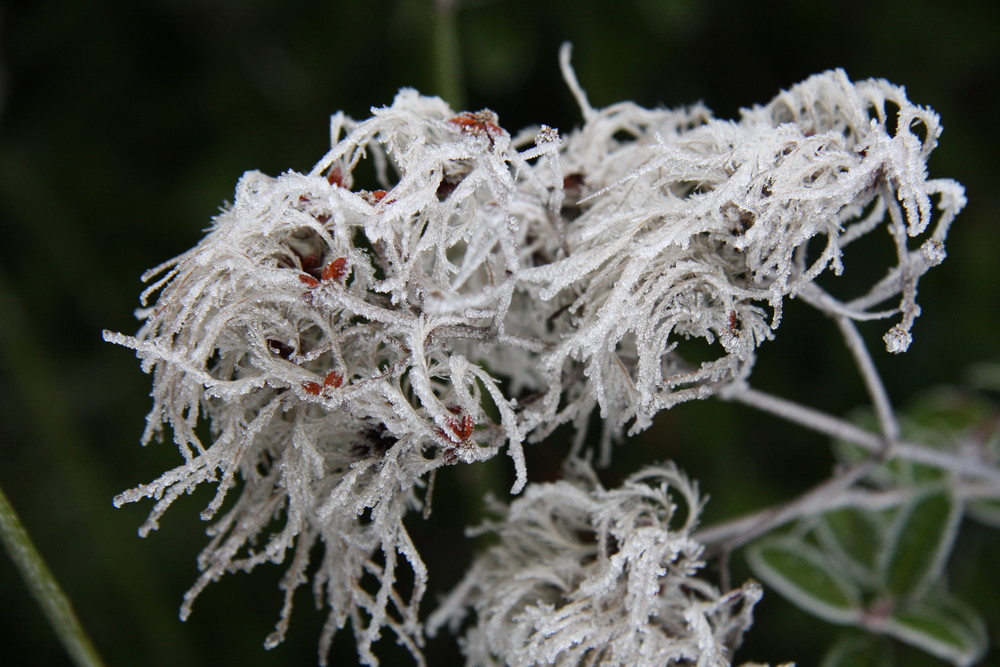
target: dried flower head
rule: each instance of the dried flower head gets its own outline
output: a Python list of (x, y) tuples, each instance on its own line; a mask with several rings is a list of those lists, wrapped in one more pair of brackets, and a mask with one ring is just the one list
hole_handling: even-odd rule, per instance
[[(457, 113), (440, 100), (406, 90), (362, 123), (338, 114), (332, 118), (332, 147), (309, 173), (244, 174), (233, 201), (196, 248), (149, 272), (136, 336), (106, 332), (105, 339), (133, 348), (154, 380), (145, 442), (170, 432), (185, 459), (181, 466), (116, 498), (117, 504), (151, 498), (157, 501), (141, 532), (150, 531), (173, 500), (207, 481), (219, 489), (202, 516), (216, 521), (198, 564), (203, 571), (183, 607), (220, 574), (289, 559), (284, 609), (270, 646), (286, 633), (294, 590), (309, 579), (330, 611), (320, 650), (350, 621), (363, 662), (377, 664), (371, 647), (386, 627), (421, 661), (422, 629), (417, 611), (426, 583), (425, 567), (402, 522), (407, 511), (421, 507), (425, 477), (440, 466), (486, 460), (505, 448), (515, 463), (517, 493), (527, 482), (522, 442), (542, 439), (561, 423), (573, 422), (582, 436), (596, 407), (605, 418), (603, 453), (629, 422), (640, 431), (658, 410), (711, 394), (749, 374), (758, 345), (774, 335), (786, 297), (796, 296), (824, 312), (860, 320), (900, 317), (885, 338), (890, 352), (905, 350), (916, 315), (916, 280), (944, 257), (944, 237), (964, 198), (958, 183), (927, 179), (924, 166), (940, 132), (936, 114), (911, 104), (900, 89), (880, 80), (852, 84), (840, 70), (815, 76), (733, 122), (715, 120), (702, 106), (683, 110), (645, 109), (628, 102), (592, 109), (568, 65), (568, 49), (563, 52), (564, 73), (583, 110), (584, 126), (564, 136), (547, 125), (511, 136), (491, 110)], [(888, 229), (896, 256), (884, 277), (856, 298), (837, 299), (814, 282), (821, 273), (841, 273), (845, 248), (878, 227)], [(724, 599), (697, 588), (702, 617), (710, 628), (730, 627)], [(648, 621), (637, 598), (626, 606), (632, 628)], [(708, 362), (688, 351), (695, 338), (710, 348)], [(399, 568), (409, 568), (414, 584), (400, 588)], [(315, 543), (323, 545), (321, 563), (309, 564)], [(209, 442), (196, 427), (211, 424)]]
[[(936, 113), (908, 102), (903, 89), (878, 79), (854, 84), (839, 70), (817, 75), (783, 93), (765, 106), (744, 110), (739, 121), (715, 120), (704, 106), (677, 110), (647, 109), (630, 102), (593, 110), (573, 77), (565, 50), (563, 68), (585, 114), (583, 128), (565, 137), (559, 166), (575, 178), (574, 209), (566, 223), (565, 256), (522, 270), (520, 278), (559, 313), (566, 326), (554, 349), (544, 354), (545, 369), (553, 376), (542, 420), (550, 424), (580, 416), (574, 402), (597, 401), (618, 428), (634, 419), (633, 433), (647, 427), (654, 413), (682, 401), (711, 395), (724, 385), (749, 374), (757, 346), (774, 335), (786, 297), (798, 296), (825, 312), (858, 320), (901, 317), (885, 337), (889, 352), (903, 352), (910, 343), (910, 329), (919, 312), (915, 298), (919, 276), (944, 258), (943, 242), (952, 219), (965, 203), (962, 186), (950, 180), (927, 180), (925, 164), (941, 130)], [(843, 273), (845, 249), (858, 239), (882, 227), (890, 233), (895, 257), (884, 277), (861, 294), (837, 300), (814, 283), (823, 272)]]
[(702, 506), (696, 487), (672, 466), (650, 467), (632, 476), (618, 489), (604, 490), (587, 466), (578, 464), (575, 479), (548, 484), (533, 484), (507, 508), (497, 505), (498, 519), (478, 531), (495, 533), (500, 542), (483, 553), (460, 584), (428, 622), (432, 630), (449, 623), (455, 632), (470, 608), (476, 619), (464, 636), (463, 647), (469, 667), (554, 665), (729, 667), (732, 653), (752, 621), (751, 611), (761, 595), (761, 587), (753, 581), (723, 595), (700, 575), (702, 547), (691, 538)]
[[(521, 425), (495, 377), (468, 358), (488, 359), (497, 345), (522, 345), (503, 334), (523, 245), (511, 216), (515, 194), (548, 196), (544, 185), (519, 183), (532, 173), (500, 127), (484, 121), (488, 137), (453, 122), (455, 114), (439, 100), (403, 90), (392, 105), (358, 125), (338, 115), (333, 118), (334, 147), (309, 174), (286, 173), (274, 179), (252, 171), (240, 179), (234, 204), (215, 219), (212, 230), (196, 248), (146, 275), (159, 278), (143, 295), (144, 302), (158, 292), (155, 305), (140, 312), (145, 324), (134, 338), (108, 332), (106, 339), (134, 348), (154, 375), (153, 406), (144, 440), (152, 440), (168, 426), (187, 461), (182, 466), (115, 499), (118, 504), (148, 497), (158, 500), (142, 532), (155, 528), (160, 515), (173, 500), (203, 482), (218, 481), (218, 493), (202, 516), (215, 519), (211, 541), (198, 560), (203, 573), (185, 601), (184, 615), (203, 586), (225, 573), (291, 557), (281, 622), (269, 645), (282, 640), (295, 588), (307, 580), (310, 548), (319, 540), (326, 551), (312, 579), (330, 610), (322, 654), (336, 629), (351, 621), (363, 660), (375, 664), (370, 648), (385, 625), (419, 658), (420, 628), (416, 612), (427, 576), (401, 520), (408, 509), (421, 505), (416, 493), (425, 474), (442, 465), (486, 459), (507, 445), (524, 484)], [(383, 190), (352, 192), (355, 171), (366, 154), (373, 161)], [(410, 591), (396, 589), (397, 569), (406, 563), (416, 580)], [(205, 418), (212, 424), (212, 441), (204, 443), (195, 426)], [(218, 517), (228, 493), (236, 488), (239, 498)], [(373, 592), (359, 583), (368, 574), (381, 582)], [(283, 528), (272, 535), (264, 529), (274, 520), (284, 520)], [(267, 532), (263, 549), (252, 542)]]

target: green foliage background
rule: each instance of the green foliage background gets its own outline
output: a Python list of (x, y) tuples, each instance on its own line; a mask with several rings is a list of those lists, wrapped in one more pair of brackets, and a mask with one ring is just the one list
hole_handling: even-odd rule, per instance
[[(430, 0), (319, 1), (313, 0), (53, 0), (0, 6), (0, 480), (110, 665), (313, 664), (322, 616), (300, 595), (288, 642), (271, 652), (260, 647), (279, 613), (278, 567), (228, 577), (202, 595), (188, 624), (176, 620), (181, 596), (196, 576), (195, 557), (205, 540), (198, 516), (206, 494), (177, 502), (158, 533), (142, 541), (135, 534), (149, 505), (112, 509), (111, 497), (179, 463), (172, 443), (139, 449), (149, 384), (130, 352), (100, 342), (102, 328), (132, 332), (141, 272), (193, 246), (244, 170), (307, 170), (328, 144), (328, 115), (339, 108), (361, 118), (404, 85), (438, 93), (432, 53), (433, 13)], [(931, 173), (964, 182), (970, 203), (953, 228), (947, 261), (925, 278), (914, 346), (903, 356), (875, 355), (896, 403), (903, 404), (925, 386), (960, 382), (969, 363), (998, 358), (1000, 251), (997, 106), (1000, 81), (1000, 5), (991, 1), (937, 1), (727, 3), (716, 0), (458, 0), (457, 24), (466, 109), (493, 108), (510, 130), (543, 122), (568, 131), (579, 117), (557, 71), (558, 46), (571, 40), (577, 73), (595, 106), (630, 98), (642, 104), (675, 106), (702, 100), (721, 117), (732, 117), (740, 106), (766, 102), (780, 89), (827, 68), (844, 67), (852, 78), (881, 77), (906, 86), (911, 100), (934, 107), (944, 119), (943, 143), (931, 159)], [(827, 472), (832, 459), (823, 438), (713, 400), (685, 405), (659, 417), (656, 426), (620, 448), (604, 480), (610, 485), (645, 462), (673, 458), (712, 495), (707, 520), (749, 511), (808, 487)], [(763, 349), (755, 383), (841, 415), (866, 399), (832, 326), (793, 303), (774, 343)], [(461, 527), (477, 519), (482, 491), (509, 489), (509, 463), (503, 457), (484, 466), (451, 468), (440, 478), (432, 520), (412, 524), (430, 566), (434, 592), (451, 586), (472, 552)], [(762, 603), (741, 659), (815, 665), (834, 631), (771, 594)], [(0, 556), (0, 664), (65, 665), (68, 661), (5, 556)], [(951, 566), (951, 585), (987, 616), (993, 644), (1000, 644), (1000, 538), (966, 524)], [(566, 444), (563, 436), (532, 450), (528, 470), (535, 480), (553, 477)], [(430, 665), (460, 664), (451, 642), (438, 640), (429, 647)], [(848, 257), (846, 281), (878, 269), (877, 247), (871, 257)], [(355, 664), (351, 638), (342, 632), (335, 643), (332, 664)], [(899, 649), (899, 665), (937, 664), (916, 653)], [(392, 645), (384, 647), (385, 664), (409, 664)], [(862, 327), (876, 349), (884, 326)], [(731, 564), (737, 582), (748, 573), (740, 560)], [(985, 664), (1000, 664), (996, 647)]]

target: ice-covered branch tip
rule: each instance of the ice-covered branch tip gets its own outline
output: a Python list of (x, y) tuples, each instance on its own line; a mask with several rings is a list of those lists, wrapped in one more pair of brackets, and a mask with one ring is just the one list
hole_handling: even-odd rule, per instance
[[(657, 410), (712, 393), (749, 374), (757, 347), (774, 335), (786, 298), (810, 289), (808, 303), (845, 319), (897, 318), (886, 338), (890, 352), (905, 350), (916, 314), (917, 280), (942, 258), (948, 226), (965, 201), (960, 184), (926, 178), (925, 162), (941, 131), (935, 113), (909, 103), (902, 89), (877, 80), (853, 83), (839, 70), (815, 76), (733, 121), (716, 121), (704, 107), (650, 110), (629, 102), (594, 110), (571, 73), (566, 52), (563, 65), (585, 115), (581, 128), (563, 134), (545, 126), (511, 135), (492, 111), (456, 112), (440, 100), (406, 90), (361, 123), (337, 114), (332, 119), (332, 147), (309, 173), (244, 174), (229, 205), (197, 247), (148, 273), (138, 335), (106, 334), (107, 339), (134, 349), (153, 378), (153, 405), (144, 439), (153, 440), (169, 428), (185, 462), (157, 480), (121, 495), (116, 501), (157, 500), (143, 531), (151, 530), (173, 500), (203, 482), (217, 482), (218, 493), (202, 516), (216, 520), (192, 596), (224, 572), (290, 558), (286, 604), (273, 643), (285, 632), (293, 589), (307, 579), (310, 549), (319, 540), (326, 550), (313, 576), (330, 612), (324, 643), (350, 620), (363, 661), (376, 663), (370, 647), (385, 627), (420, 657), (421, 627), (416, 613), (425, 581), (424, 566), (401, 521), (406, 512), (421, 505), (424, 476), (438, 467), (487, 459), (504, 449), (514, 460), (519, 492), (528, 479), (521, 445), (571, 421), (582, 433), (595, 408), (606, 418), (602, 450), (631, 423), (632, 432), (646, 427)], [(857, 239), (877, 230), (887, 230), (892, 250), (883, 278), (854, 296), (835, 298), (814, 284), (818, 276), (850, 270), (844, 253)], [(417, 584), (403, 592), (396, 585), (400, 566), (411, 569)], [(360, 584), (367, 571), (379, 582), (375, 591)], [(211, 422), (211, 441), (202, 441), (201, 421)], [(275, 534), (264, 530), (276, 518), (284, 523)]]

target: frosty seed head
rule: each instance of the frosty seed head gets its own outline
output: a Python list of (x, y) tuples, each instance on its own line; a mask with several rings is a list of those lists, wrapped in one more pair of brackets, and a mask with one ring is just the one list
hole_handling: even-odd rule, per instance
[[(174, 499), (207, 481), (219, 489), (202, 516), (215, 522), (199, 563), (203, 573), (185, 602), (185, 610), (206, 584), (222, 574), (268, 561), (289, 562), (283, 616), (269, 643), (280, 641), (316, 541), (325, 548), (312, 582), (329, 611), (321, 656), (334, 632), (350, 619), (363, 662), (377, 663), (370, 647), (385, 627), (420, 660), (421, 624), (416, 612), (427, 580), (424, 565), (402, 522), (407, 512), (422, 505), (425, 476), (438, 467), (485, 460), (505, 450), (516, 465), (515, 493), (526, 487), (523, 440), (539, 440), (567, 421), (584, 430), (594, 409), (608, 420), (602, 450), (630, 424), (632, 433), (647, 427), (656, 412), (686, 400), (707, 397), (750, 374), (758, 347), (775, 335), (786, 300), (795, 295), (830, 314), (861, 320), (900, 317), (884, 339), (891, 353), (908, 348), (919, 276), (944, 258), (943, 239), (964, 198), (960, 184), (926, 178), (925, 162), (940, 133), (937, 115), (908, 101), (902, 89), (877, 79), (854, 83), (840, 70), (817, 75), (731, 121), (716, 120), (706, 108), (647, 109), (629, 102), (593, 109), (569, 68), (567, 50), (562, 63), (585, 120), (578, 130), (560, 133), (546, 126), (511, 135), (492, 111), (455, 112), (440, 99), (405, 90), (361, 123), (337, 113), (331, 121), (333, 146), (309, 173), (244, 174), (234, 199), (195, 248), (148, 273), (137, 335), (105, 334), (106, 339), (134, 349), (154, 381), (145, 441), (170, 431), (185, 461), (155, 481), (119, 495), (115, 503), (157, 500), (143, 531), (151, 530)], [(624, 562), (656, 552), (656, 565), (647, 564), (641, 589), (660, 586), (650, 567), (676, 567), (694, 577), (698, 549), (650, 526), (617, 528), (614, 512), (593, 523), (629, 494), (559, 485), (536, 493), (588, 498), (573, 521), (600, 538), (586, 546), (601, 572), (578, 559), (566, 592), (585, 610), (624, 585)], [(837, 300), (814, 284), (819, 274), (842, 272), (851, 242), (882, 227), (889, 229), (896, 255), (881, 281), (849, 299)], [(686, 603), (672, 593), (647, 604), (679, 604), (663, 637), (698, 636), (708, 643), (744, 612), (731, 610), (717, 592), (698, 582)], [(540, 629), (565, 610), (539, 593), (518, 612), (518, 634), (538, 656), (577, 651), (568, 643), (545, 647)], [(481, 587), (472, 603), (484, 619), (502, 618), (488, 600), (501, 600), (498, 573), (478, 564)], [(621, 630), (650, 623), (646, 602), (620, 595)], [(411, 569), (414, 586), (396, 589), (400, 567)], [(675, 473), (662, 473), (674, 487), (684, 487)], [(631, 553), (630, 539), (653, 541)], [(748, 610), (754, 593), (737, 593)], [(507, 655), (508, 648), (488, 646), (489, 654)], [(497, 529), (506, 539), (517, 523)]]

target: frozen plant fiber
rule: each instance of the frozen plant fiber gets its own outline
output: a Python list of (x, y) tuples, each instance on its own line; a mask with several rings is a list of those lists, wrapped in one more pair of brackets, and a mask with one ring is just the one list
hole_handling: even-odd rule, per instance
[(456, 630), (468, 606), (474, 610), (478, 621), (465, 635), (463, 645), (470, 666), (599, 665), (626, 667), (636, 665), (728, 667), (731, 654), (752, 622), (751, 611), (763, 592), (754, 581), (724, 595), (700, 576), (702, 546), (690, 538), (702, 506), (696, 487), (672, 466), (647, 468), (630, 477), (620, 488), (605, 491), (587, 466), (579, 463), (573, 479), (547, 484), (533, 484), (507, 508), (497, 507), (501, 519), (479, 530), (496, 532), (501, 542), (483, 553), (442, 607), (428, 620), (431, 630), (449, 621)]
[[(105, 339), (134, 349), (154, 381), (144, 442), (171, 436), (185, 460), (158, 479), (123, 493), (114, 502), (157, 501), (141, 532), (151, 531), (172, 501), (203, 483), (216, 483), (217, 493), (203, 513), (212, 538), (197, 560), (202, 573), (184, 601), (183, 617), (204, 587), (224, 574), (270, 562), (286, 564), (285, 601), (270, 647), (285, 637), (295, 589), (308, 583), (329, 614), (319, 649), (323, 660), (335, 631), (351, 625), (362, 663), (378, 664), (371, 647), (387, 629), (421, 662), (424, 629), (418, 613), (428, 573), (402, 519), (427, 504), (428, 482), (436, 468), (490, 459), (503, 449), (514, 461), (517, 494), (528, 482), (522, 445), (542, 440), (560, 423), (576, 424), (579, 444), (594, 410), (604, 416), (601, 459), (627, 426), (637, 433), (663, 408), (710, 395), (749, 377), (757, 348), (775, 334), (786, 298), (797, 296), (827, 313), (856, 320), (893, 319), (884, 341), (892, 353), (908, 347), (920, 275), (943, 259), (947, 228), (964, 203), (963, 188), (953, 181), (927, 179), (925, 164), (941, 130), (935, 113), (908, 102), (903, 89), (877, 79), (853, 84), (841, 70), (815, 76), (731, 121), (715, 120), (706, 108), (646, 109), (628, 101), (594, 110), (576, 81), (563, 50), (563, 71), (583, 111), (583, 125), (564, 135), (544, 125), (511, 135), (491, 111), (457, 113), (440, 100), (408, 89), (360, 123), (337, 113), (331, 120), (332, 147), (309, 173), (244, 174), (229, 205), (196, 247), (146, 274), (138, 334), (105, 333)], [(602, 629), (628, 655), (649, 655), (641, 642), (680, 636), (721, 657), (702, 663), (677, 645), (678, 664), (726, 664), (719, 629), (749, 622), (750, 591), (735, 592), (745, 610), (730, 618), (731, 604), (706, 587), (690, 591), (628, 578), (640, 551), (620, 551), (565, 586), (574, 598), (567, 615), (612, 593), (611, 568), (625, 576), (619, 627)], [(889, 237), (894, 257), (884, 276), (859, 294), (837, 299), (815, 283), (820, 274), (840, 275), (849, 245), (876, 231)], [(572, 625), (559, 629), (543, 599), (521, 610), (525, 657), (568, 655)], [(678, 549), (662, 566), (693, 568), (698, 546), (665, 539), (647, 557)], [(648, 623), (649, 609), (671, 609), (671, 634), (626, 637)], [(635, 524), (605, 517), (597, 529), (603, 550), (620, 523), (647, 534)], [(711, 358), (697, 362), (687, 348), (699, 339)], [(489, 590), (490, 575), (478, 564), (480, 591)], [(500, 618), (481, 606), (482, 592), (474, 603), (481, 618)], [(466, 641), (493, 650), (499, 637)], [(615, 534), (619, 550), (639, 543)], [(544, 493), (584, 493), (556, 485)], [(597, 515), (584, 513), (571, 521), (586, 523)], [(207, 441), (196, 427), (210, 424)]]

